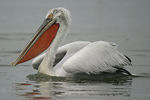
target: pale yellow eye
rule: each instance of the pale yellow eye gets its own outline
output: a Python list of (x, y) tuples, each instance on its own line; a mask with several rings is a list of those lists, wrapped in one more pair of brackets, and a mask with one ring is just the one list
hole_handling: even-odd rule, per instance
[(51, 14), (47, 17), (51, 19), (53, 18), (53, 14)]

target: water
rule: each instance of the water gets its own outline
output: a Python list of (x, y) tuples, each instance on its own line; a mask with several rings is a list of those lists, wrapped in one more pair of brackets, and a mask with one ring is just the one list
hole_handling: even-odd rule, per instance
[[(150, 1), (146, 0), (91, 0), (83, 0), (69, 1), (65, 0), (57, 1), (51, 1), (47, 0), (43, 1), (37, 0), (28, 0), (24, 1), (10, 0), (1, 0), (0, 7), (0, 50), (0, 100), (34, 100), (39, 99), (46, 100), (44, 99), (61, 100), (79, 100), (77, 99), (86, 100), (149, 100), (150, 98), (150, 31), (150, 12), (149, 14), (150, 6), (149, 7)], [(96, 41), (100, 40), (114, 42), (118, 44), (118, 49), (123, 53), (129, 56), (132, 60), (133, 66), (126, 66), (126, 69), (141, 77), (102, 77), (102, 79), (93, 78), (89, 79), (60, 78), (56, 77), (50, 77), (38, 74), (36, 70), (31, 67), (31, 61), (25, 63), (14, 67), (10, 64), (18, 55), (22, 49), (36, 31), (41, 24), (44, 18), (46, 13), (51, 9), (55, 7), (60, 7), (60, 6), (64, 7), (70, 10), (72, 14), (72, 19), (73, 21), (68, 35), (61, 45), (75, 41), (83, 40), (90, 41)]]

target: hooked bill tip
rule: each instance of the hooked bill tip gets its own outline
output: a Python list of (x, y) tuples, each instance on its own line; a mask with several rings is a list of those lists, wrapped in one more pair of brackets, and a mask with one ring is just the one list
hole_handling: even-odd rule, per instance
[(16, 64), (13, 64), (16, 62), (12, 62), (12, 66), (16, 66)]

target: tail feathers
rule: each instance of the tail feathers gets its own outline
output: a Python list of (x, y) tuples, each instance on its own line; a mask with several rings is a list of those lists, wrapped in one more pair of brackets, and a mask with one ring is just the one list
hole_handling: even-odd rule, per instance
[(130, 58), (128, 56), (124, 55), (130, 62), (131, 63), (132, 62)]
[(132, 74), (128, 71), (126, 69), (122, 68), (114, 67), (118, 69), (118, 71), (123, 72), (129, 75), (130, 76), (132, 76)]

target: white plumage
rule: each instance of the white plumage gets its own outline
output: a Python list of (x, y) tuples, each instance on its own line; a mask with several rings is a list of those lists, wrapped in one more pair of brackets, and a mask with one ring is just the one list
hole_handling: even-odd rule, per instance
[[(74, 42), (61, 47), (57, 50), (58, 46), (65, 36), (64, 34), (66, 34), (70, 24), (71, 20), (69, 11), (63, 8), (57, 8), (52, 10), (46, 15), (48, 15), (53, 12), (51, 11), (56, 11), (57, 9), (57, 14), (55, 15), (54, 13), (54, 16), (58, 18), (56, 19), (59, 20), (60, 28), (57, 33), (57, 35), (51, 44), (45, 56), (41, 63), (39, 68), (38, 69), (39, 72), (53, 76), (66, 76), (72, 74), (84, 73), (89, 74), (98, 74), (102, 72), (115, 72), (119, 69), (124, 69), (124, 66), (127, 65), (131, 65), (131, 63), (127, 57), (126, 57), (117, 50), (117, 45), (114, 43), (110, 43), (102, 41), (93, 42), (93, 43), (81, 41), (79, 42)], [(54, 56), (56, 55), (63, 54), (66, 53), (58, 63), (53, 67), (52, 68), (55, 57)], [(33, 61), (33, 66), (35, 63), (37, 58)], [(61, 16), (61, 17), (55, 16), (57, 15)], [(52, 63), (47, 63), (50, 62)], [(43, 61), (43, 65), (42, 63)]]
[(102, 41), (98, 41), (96, 42), (91, 43), (85, 47), (75, 54), (63, 64), (63, 68), (66, 69), (64, 70), (70, 73), (78, 73), (97, 74), (101, 72), (115, 72), (117, 69), (113, 67), (119, 67), (123, 68), (123, 66), (131, 64), (126, 57), (113, 47), (110, 43)]
[[(80, 41), (76, 42), (70, 43), (59, 48), (56, 54), (58, 56), (62, 54), (65, 54), (62, 58), (52, 69), (55, 73), (54, 77), (55, 76), (67, 76), (71, 74), (85, 73), (90, 75), (91, 74), (99, 74), (103, 72), (108, 72), (112, 73), (117, 71), (119, 68), (124, 69), (124, 66), (127, 65), (131, 65), (131, 63), (128, 58), (127, 58), (121, 53), (117, 50), (117, 46), (115, 43), (111, 43), (103, 41), (99, 41), (91, 43), (92, 42), (83, 41)], [(43, 59), (46, 54), (46, 52), (35, 59), (33, 61), (33, 67), (35, 67), (37, 69), (39, 65), (36, 63), (40, 63)], [(42, 60), (38, 61), (40, 57), (40, 59)], [(57, 56), (56, 59), (58, 59)]]
[[(129, 65), (131, 65), (131, 60), (126, 56), (121, 53), (117, 50), (117, 46), (115, 43), (111, 43), (103, 41), (99, 41), (91, 43), (92, 42), (82, 41), (75, 42), (59, 47), (59, 46), (62, 41), (68, 32), (71, 21), (70, 13), (67, 9), (63, 8), (55, 8), (50, 11), (46, 15), (44, 23), (35, 36), (31, 40), (25, 48), (18, 57), (13, 63), (16, 62), (15, 66), (16, 65), (25, 61), (29, 59), (27, 57), (23, 57), (25, 56), (27, 52), (30, 52), (30, 48), (33, 48), (32, 47), (40, 37), (39, 35), (44, 34), (45, 30), (46, 30), (53, 25), (53, 27), (57, 28), (59, 24), (59, 27), (55, 36), (49, 46), (46, 53), (39, 56), (33, 60), (32, 64), (35, 69), (38, 69), (38, 72), (46, 74), (52, 76), (62, 76), (67, 77), (65, 76), (72, 75), (82, 73), (89, 74), (87, 75), (94, 74), (99, 74), (103, 72), (108, 72), (112, 73), (118, 71), (116, 70), (120, 70), (130, 75), (131, 75), (128, 71), (124, 69), (124, 66)], [(24, 61), (20, 62), (23, 58), (24, 58)], [(38, 50), (37, 48), (35, 51)], [(50, 36), (53, 37), (53, 35)], [(39, 54), (38, 51), (37, 54)]]

